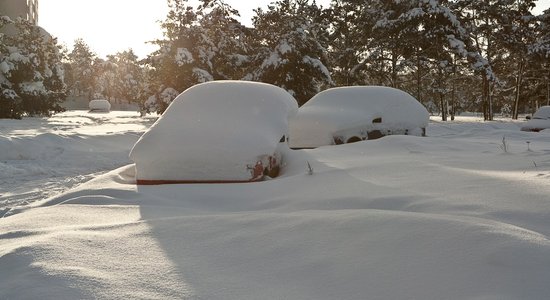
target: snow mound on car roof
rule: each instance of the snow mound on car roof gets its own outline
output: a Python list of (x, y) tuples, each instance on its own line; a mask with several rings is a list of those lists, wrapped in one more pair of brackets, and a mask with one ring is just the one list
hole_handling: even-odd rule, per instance
[(136, 164), (137, 178), (145, 180), (197, 180), (246, 180), (250, 173), (246, 171), (247, 166), (255, 164), (258, 157), (262, 155), (271, 155), (275, 152), (280, 140), (288, 131), (288, 120), (297, 110), (296, 100), (286, 91), (278, 87), (263, 83), (240, 81), (213, 81), (193, 86), (177, 96), (165, 112), (140, 139), (131, 150), (130, 157)]

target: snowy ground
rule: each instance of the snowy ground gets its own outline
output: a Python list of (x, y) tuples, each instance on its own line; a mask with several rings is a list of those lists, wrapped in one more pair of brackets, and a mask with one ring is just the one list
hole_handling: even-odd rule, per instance
[[(259, 183), (214, 185), (176, 185), (136, 187), (127, 156), (132, 145), (153, 119), (141, 119), (133, 113), (90, 115), (83, 112), (69, 112), (49, 119), (0, 120), (0, 211), (4, 216), (0, 221), (0, 299), (417, 299), (547, 299), (550, 289), (550, 132), (531, 133), (519, 131), (519, 124), (507, 121), (481, 122), (475, 118), (460, 118), (456, 123), (431, 121), (426, 137), (392, 136), (373, 141), (287, 152), (282, 177)], [(313, 166), (313, 175), (307, 175), (307, 161)]]
[(128, 156), (129, 149), (137, 140), (144, 130), (153, 123), (156, 117), (140, 118), (138, 112), (122, 111), (107, 113), (89, 113), (85, 111), (70, 111), (48, 118), (27, 118), (23, 120), (0, 120), (0, 217), (9, 207), (25, 204), (61, 193), (104, 172), (130, 163)]

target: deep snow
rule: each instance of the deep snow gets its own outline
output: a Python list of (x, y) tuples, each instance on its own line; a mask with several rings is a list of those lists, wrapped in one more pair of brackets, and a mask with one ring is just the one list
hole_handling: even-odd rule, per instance
[(101, 173), (121, 166), (131, 162), (128, 157), (129, 148), (155, 120), (155, 116), (140, 118), (139, 113), (119, 111), (108, 113), (89, 113), (85, 111), (68, 111), (49, 118), (26, 118), (22, 120), (0, 120), (0, 217), (9, 207), (25, 204), (57, 194), (93, 178)]
[[(290, 124), (290, 130), (289, 143), (291, 148), (313, 148), (321, 146), (334, 144), (334, 139), (337, 135), (344, 142), (353, 137), (367, 138), (367, 133), (376, 130), (385, 135), (398, 134), (422, 135), (422, 129), (428, 126), (429, 114), (425, 107), (409, 94), (401, 90), (389, 87), (377, 86), (347, 86), (327, 89), (317, 94), (300, 107), (294, 120)], [(377, 124), (374, 119), (380, 120)]]
[[(46, 174), (61, 173), (51, 184), (63, 191), (38, 202), (45, 195), (25, 196), (21, 204), (33, 202), (31, 206), (12, 209), (0, 221), (0, 299), (92, 299), (472, 299), (546, 299), (550, 293), (550, 132), (520, 132), (518, 123), (506, 121), (481, 122), (474, 118), (461, 118), (455, 122), (430, 122), (426, 137), (390, 136), (378, 140), (286, 152), (286, 165), (280, 177), (265, 182), (240, 184), (135, 186), (133, 165), (126, 165), (129, 150), (151, 120), (115, 118), (113, 114), (102, 115), (102, 126), (87, 114), (67, 113), (50, 119), (26, 119), (20, 122), (0, 120), (2, 167), (2, 193), (16, 197), (27, 189), (40, 189), (43, 183), (34, 179), (33, 167), (37, 166)], [(40, 150), (20, 158), (3, 156), (7, 148), (14, 154), (29, 148), (17, 144), (23, 139)], [(115, 170), (96, 176), (85, 171), (83, 165), (92, 165), (101, 158), (106, 160), (93, 171)], [(94, 178), (67, 191), (73, 185), (62, 181), (77, 175)], [(11, 207), (19, 201), (3, 196), (2, 205)], [(313, 175), (308, 175), (307, 162), (313, 167)], [(14, 168), (23, 170), (18, 180)], [(83, 150), (92, 147), (92, 156)], [(54, 144), (66, 149), (61, 153)]]
[(179, 94), (162, 115), (139, 140), (131, 150), (130, 156), (136, 167), (136, 176), (140, 183), (144, 181), (248, 181), (256, 179), (251, 171), (259, 161), (266, 168), (269, 163), (269, 157), (275, 157), (282, 137), (288, 137), (288, 120), (295, 115), (298, 108), (296, 100), (282, 88), (264, 83), (226, 80), (208, 82), (196, 85)]

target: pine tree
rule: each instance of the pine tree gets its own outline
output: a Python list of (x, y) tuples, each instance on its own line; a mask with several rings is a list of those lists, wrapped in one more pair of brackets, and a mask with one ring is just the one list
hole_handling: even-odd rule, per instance
[[(2, 86), (2, 102), (7, 101), (8, 105), (1, 105), (0, 115), (4, 117), (17, 118), (24, 114), (29, 116), (42, 115), (48, 116), (53, 112), (58, 112), (63, 110), (60, 104), (66, 97), (66, 87), (64, 81), (64, 70), (61, 61), (60, 49), (56, 44), (56, 40), (51, 38), (38, 27), (25, 20), (19, 18), (14, 22), (18, 34), (3, 37), (3, 45), (0, 50), (2, 51), (0, 64), (2, 75), (0, 79)], [(2, 18), (5, 23), (8, 19)]]
[(245, 79), (270, 83), (284, 88), (296, 98), (299, 104), (304, 103), (323, 88), (334, 84), (329, 71), (326, 65), (328, 61), (328, 50), (321, 43), (319, 38), (326, 29), (320, 21), (321, 11), (315, 3), (311, 4), (304, 0), (281, 0), (271, 4), (265, 12), (261, 9), (255, 10), (256, 14), (253, 20), (254, 29), (253, 35), (258, 43), (253, 46), (254, 52), (258, 53), (253, 59), (253, 65), (252, 69)]
[(371, 76), (377, 85), (387, 85), (398, 88), (401, 86), (400, 76), (407, 68), (407, 60), (411, 58), (414, 54), (414, 50), (418, 51), (423, 45), (419, 45), (420, 41), (416, 39), (419, 37), (419, 19), (417, 13), (422, 10), (420, 7), (421, 2), (417, 0), (392, 1), (376, 0), (378, 1), (371, 1), (370, 8), (373, 21), (373, 26), (372, 38), (369, 44), (369, 53), (367, 57), (367, 62), (370, 67), (372, 75)]
[(143, 83), (143, 72), (137, 57), (131, 49), (117, 53), (114, 57), (114, 61), (115, 69), (114, 73), (116, 79), (114, 84), (115, 98), (117, 99), (135, 103), (139, 102), (141, 89), (140, 87)]
[[(534, 42), (529, 47), (529, 53), (533, 60), (533, 64), (538, 67), (533, 70), (533, 79), (529, 82), (534, 85), (532, 89), (538, 93), (532, 96), (536, 99), (539, 98), (542, 105), (550, 105), (550, 7), (537, 17), (535, 32), (536, 37)], [(535, 106), (538, 106), (538, 101)]]
[(367, 77), (367, 72), (372, 69), (367, 67), (368, 62), (367, 58), (373, 38), (372, 28), (374, 27), (373, 9), (365, 1), (359, 0), (333, 0), (327, 12), (331, 27), (330, 33), (328, 39), (332, 77), (336, 85), (342, 85), (347, 86), (364, 84), (370, 81)]
[(116, 59), (115, 55), (107, 55), (106, 59), (99, 58), (95, 58), (92, 64), (92, 73), (95, 79), (94, 82), (94, 92), (93, 99), (106, 99), (110, 101), (117, 101), (117, 95), (116, 86), (119, 79), (119, 75), (117, 71)]
[[(1, 91), (0, 96), (0, 118), (21, 118), (21, 112), (17, 110), (16, 106), (20, 100), (20, 99), (14, 89), (14, 84), (5, 76), (9, 76), (14, 65), (11, 61), (9, 48), (4, 34), (0, 32), (0, 87)], [(2, 29), (5, 25), (14, 23), (8, 16), (0, 16), (0, 29)]]
[(198, 43), (199, 44), (198, 59), (200, 63), (197, 67), (199, 73), (209, 73), (208, 79), (220, 80), (225, 79), (237, 79), (242, 77), (244, 72), (243, 61), (248, 61), (245, 42), (247, 31), (243, 25), (236, 19), (239, 15), (238, 11), (234, 9), (223, 1), (219, 0), (202, 0), (202, 4), (198, 7), (200, 33)]
[[(227, 79), (239, 79), (243, 73), (243, 61), (247, 61), (245, 43), (244, 45), (246, 29), (236, 19), (239, 13), (221, 0), (201, 0), (199, 5), (196, 9), (189, 5), (186, 0), (169, 0), (169, 12), (166, 19), (162, 24), (165, 39), (154, 41), (160, 48), (147, 58), (148, 65), (152, 68), (150, 74), (153, 81), (148, 88), (154, 90), (154, 98), (158, 104), (155, 109), (160, 113), (167, 107), (162, 95), (172, 95), (173, 93), (163, 93), (167, 90), (182, 91), (198, 83), (214, 80)], [(154, 108), (153, 104), (145, 107)], [(149, 104), (155, 101), (148, 99)]]
[(472, 38), (479, 53), (483, 53), (489, 66), (493, 72), (491, 75), (484, 72), (478, 72), (482, 82), (482, 109), (485, 120), (492, 120), (494, 115), (494, 97), (498, 92), (499, 85), (503, 83), (498, 78), (506, 72), (504, 70), (509, 62), (507, 58), (509, 54), (503, 44), (506, 39), (505, 30), (505, 24), (509, 23), (511, 5), (517, 0), (491, 0), (487, 1), (455, 1), (454, 8), (459, 15), (462, 22), (466, 25), (468, 30), (471, 34)]
[(68, 79), (68, 85), (73, 95), (86, 95), (89, 101), (93, 99), (96, 84), (95, 81), (93, 65), (97, 57), (95, 53), (93, 53), (87, 44), (81, 39), (77, 39), (74, 43), (73, 50), (68, 55), (68, 59), (71, 66), (71, 75)]
[(522, 87), (524, 84), (524, 79), (531, 67), (529, 52), (529, 46), (535, 42), (535, 29), (536, 19), (530, 12), (535, 5), (533, 0), (517, 0), (510, 4), (507, 10), (508, 17), (504, 19), (502, 38), (503, 38), (503, 45), (509, 52), (511, 57), (516, 63), (516, 70), (511, 72), (509, 81), (513, 83), (514, 89), (512, 119), (518, 119), (520, 101), (522, 94)]

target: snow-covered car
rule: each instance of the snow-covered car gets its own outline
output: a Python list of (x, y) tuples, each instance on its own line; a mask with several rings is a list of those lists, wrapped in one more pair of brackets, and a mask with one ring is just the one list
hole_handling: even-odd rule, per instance
[(108, 100), (100, 99), (95, 99), (97, 100), (92, 100), (89, 102), (89, 106), (90, 112), (110, 112), (111, 106), (110, 102)]
[(289, 142), (291, 148), (313, 148), (325, 145), (341, 144), (379, 138), (383, 136), (397, 134), (425, 136), (427, 126), (429, 122), (429, 114), (425, 107), (418, 102), (414, 97), (403, 91), (394, 88), (378, 86), (352, 86), (327, 89), (319, 93), (313, 97), (301, 107), (290, 125)]
[(533, 115), (531, 119), (526, 122), (521, 126), (521, 131), (527, 131), (538, 132), (545, 129), (550, 129), (550, 106), (541, 106)]
[(177, 96), (164, 113), (136, 143), (130, 153), (130, 157), (135, 163), (137, 184), (196, 183), (212, 183), (249, 182), (262, 180), (265, 175), (273, 177), (278, 173), (284, 149), (288, 149), (288, 120), (297, 113), (298, 106), (296, 100), (286, 91), (270, 84), (242, 81), (214, 81), (193, 86)]

